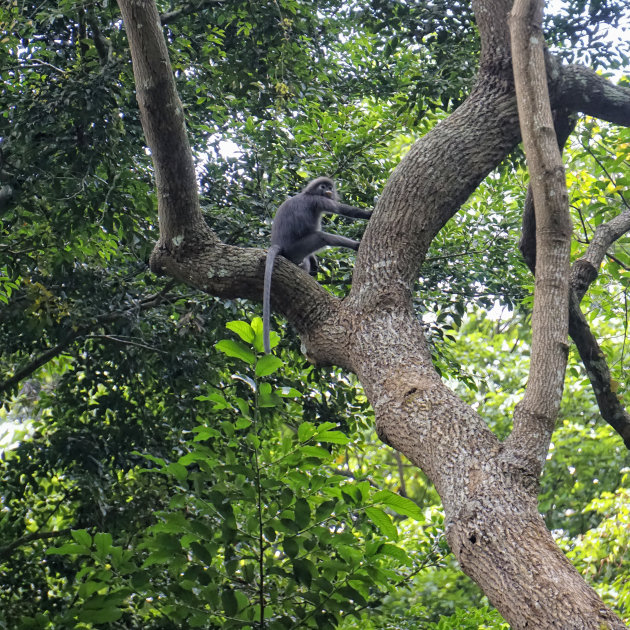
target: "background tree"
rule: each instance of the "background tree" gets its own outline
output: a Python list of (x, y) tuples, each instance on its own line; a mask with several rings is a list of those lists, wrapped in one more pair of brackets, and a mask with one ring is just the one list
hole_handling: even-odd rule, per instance
[[(69, 4), (7, 7), (3, 76), (7, 88), (3, 140), (4, 303), (2, 325), (6, 392), (22, 390), (5, 408), (5, 418), (21, 421), (30, 435), (5, 456), (3, 496), (5, 624), (60, 627), (106, 623), (128, 627), (244, 627), (265, 616), (270, 627), (352, 625), (346, 614), (378, 609), (385, 623), (418, 625), (481, 600), (444, 568), (440, 579), (429, 567), (445, 563), (434, 489), (402, 459), (369, 447), (371, 412), (355, 381), (339, 370), (300, 370), (285, 350), (286, 377), (276, 382), (274, 360), (256, 361), (258, 323), (230, 325), (242, 340), (222, 343), (218, 349), (246, 363), (232, 365), (207, 348), (227, 319), (242, 318), (250, 303), (217, 300), (145, 273), (144, 264), (154, 240), (150, 170), (132, 97), (130, 72), (116, 8)], [(526, 396), (509, 428), (525, 373), (503, 346), (510, 340), (527, 359), (528, 276), (516, 253), (516, 221), (524, 196), (518, 155), (509, 156), (519, 137), (507, 44), (506, 6), (482, 3), (475, 7), (482, 47), (477, 83), (455, 115), (444, 117), (470, 91), (477, 38), (470, 7), (340, 4), (211, 2), (204, 6), (160, 7), (196, 159), (190, 160), (165, 49), (148, 55), (138, 92), (156, 170), (161, 236), (152, 263), (192, 286), (225, 297), (259, 297), (263, 252), (222, 246), (206, 225), (230, 245), (265, 243), (269, 220), (280, 200), (313, 174), (340, 175), (346, 202), (368, 206), (413, 136), (422, 135), (389, 180), (365, 237), (349, 297), (344, 300), (351, 267), (343, 254), (329, 254), (319, 279), (330, 293), (287, 264), (277, 270), (276, 304), (301, 333), (310, 359), (356, 371), (373, 407), (379, 434), (426, 471), (444, 501), (447, 537), (455, 555), (513, 626), (616, 623), (556, 550), (535, 509), (536, 482), (559, 400), (558, 385), (549, 397)], [(541, 496), (547, 524), (571, 537), (621, 520), (614, 495), (604, 495), (576, 522), (569, 511), (599, 496), (597, 485), (624, 497), (622, 442), (601, 429), (586, 442), (596, 417), (592, 402), (574, 397), (584, 390), (583, 373), (573, 367), (572, 399), (553, 445)], [(576, 294), (581, 299), (600, 257), (622, 233), (627, 131), (589, 123), (578, 129), (580, 142), (568, 147), (576, 177), (568, 180), (581, 231), (574, 245)], [(551, 104), (556, 114), (580, 110), (625, 125), (628, 119), (628, 91), (550, 57)], [(612, 377), (576, 309), (580, 352), (596, 388), (601, 414), (627, 439), (627, 417), (615, 393), (624, 389), (623, 353), (608, 348)], [(606, 336), (622, 321), (626, 253), (619, 243), (588, 303), (589, 320)], [(599, 44), (597, 33), (623, 19), (622, 7), (593, 7), (581, 22), (579, 7), (569, 5), (549, 19), (550, 42)], [(600, 567), (593, 580), (614, 603), (614, 583), (623, 588), (624, 564), (602, 546)], [(132, 20), (149, 39), (132, 44), (132, 51), (155, 51), (162, 40), (155, 14), (144, 22), (140, 3)], [(609, 50), (603, 42), (590, 55), (575, 45), (569, 50), (578, 60), (611, 65), (628, 62), (623, 48)], [(399, 544), (390, 512), (428, 522)], [(500, 444), (477, 415), (443, 387), (433, 364), (482, 415), (504, 444)], [(513, 310), (504, 325), (475, 312), (499, 300)], [(470, 365), (487, 363), (490, 351), (502, 358), (500, 373), (482, 378)], [(525, 201), (524, 254), (532, 260), (531, 205)], [(53, 536), (71, 539), (41, 562), (42, 551)], [(501, 623), (482, 605), (468, 623)], [(564, 572), (566, 593), (545, 578), (545, 570)], [(548, 605), (538, 610), (513, 596), (519, 591)], [(414, 498), (425, 512), (387, 492), (386, 487)], [(330, 419), (358, 442), (351, 449)], [(571, 445), (593, 444), (587, 460)], [(463, 627), (462, 615), (454, 614), (451, 627)], [(606, 446), (607, 472), (597, 460)], [(541, 343), (543, 366), (551, 344)], [(442, 602), (430, 595), (439, 583)], [(541, 571), (534, 580), (522, 567)]]

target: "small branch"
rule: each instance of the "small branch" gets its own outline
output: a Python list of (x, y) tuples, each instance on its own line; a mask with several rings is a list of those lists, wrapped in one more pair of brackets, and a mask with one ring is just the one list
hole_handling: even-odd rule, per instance
[[(54, 358), (58, 356), (77, 339), (97, 327), (107, 323), (115, 321), (126, 316), (133, 309), (129, 309), (125, 311), (117, 313), (107, 313), (97, 317), (90, 325), (81, 326), (64, 337), (59, 343), (45, 351), (40, 355), (25, 366), (17, 370), (15, 374), (3, 382), (0, 382), (0, 393), (7, 392), (25, 378), (31, 375), (38, 369)], [(175, 281), (171, 281), (159, 293), (149, 296), (141, 301), (139, 307), (139, 311), (144, 311), (159, 305), (167, 299), (167, 292), (175, 285)]]
[(92, 334), (86, 335), (86, 339), (88, 338), (97, 339), (101, 339), (118, 343), (125, 345), (133, 346), (151, 351), (160, 353), (167, 354), (167, 352), (151, 346), (138, 342), (111, 335), (101, 334)]
[(50, 68), (63, 75), (67, 75), (66, 71), (65, 71), (47, 62), (39, 60), (29, 59), (29, 64), (18, 65), (17, 69), (21, 70), (26, 69), (32, 69), (44, 66)]
[(54, 358), (60, 355), (71, 343), (85, 332), (85, 328), (80, 328), (66, 336), (61, 342), (44, 352), (28, 364), (22, 368), (17, 370), (13, 376), (0, 383), (0, 392), (7, 392), (25, 378), (31, 375), (38, 369)]
[(610, 372), (605, 357), (580, 308), (580, 303), (589, 287), (597, 277), (599, 267), (610, 246), (630, 230), (630, 210), (627, 210), (608, 222), (598, 226), (584, 256), (573, 264), (571, 275), (571, 286), (569, 331), (584, 365), (595, 395), (601, 415), (623, 439), (626, 446), (630, 450), (630, 416), (613, 389)]
[(368, 481), (369, 485), (374, 488), (378, 490), (384, 489), (379, 485), (372, 479), (369, 477), (363, 476), (359, 476), (355, 475), (352, 471), (344, 469), (340, 469), (336, 468), (338, 469), (333, 469), (332, 473), (357, 481)]
[(160, 15), (160, 21), (163, 26), (177, 19), (182, 16), (201, 11), (206, 7), (215, 5), (216, 6), (223, 4), (224, 0), (202, 0), (198, 2), (191, 2), (183, 5), (177, 9)]
[(580, 308), (579, 301), (575, 291), (571, 291), (570, 306), (569, 333), (575, 343), (590, 380), (602, 417), (622, 438), (626, 447), (630, 450), (630, 416), (613, 390), (611, 375), (605, 357)]
[(113, 58), (113, 47), (112, 42), (101, 33), (95, 16), (90, 11), (87, 18), (87, 22), (92, 32), (92, 37), (102, 68), (110, 64)]
[(613, 255), (609, 253), (606, 254), (607, 259), (612, 261), (616, 263), (617, 265), (626, 271), (630, 271), (630, 265), (627, 265), (620, 260), (620, 259)]
[(21, 546), (37, 540), (41, 540), (55, 538), (67, 535), (71, 532), (71, 528), (66, 528), (66, 529), (50, 532), (37, 532), (28, 534), (21, 537), (4, 546), (0, 547), (0, 559), (4, 559), (10, 557), (13, 551)]
[(398, 451), (394, 451), (394, 456), (396, 460), (397, 464), (399, 477), (400, 481), (400, 490), (399, 494), (404, 497), (408, 497), (404, 475), (404, 468), (402, 460), (402, 455)]
[(598, 225), (585, 254), (573, 264), (571, 283), (577, 294), (580, 303), (587, 289), (597, 276), (599, 268), (611, 245), (624, 235), (630, 231), (630, 210), (626, 210), (606, 223)]
[[(612, 388), (610, 371), (606, 359), (579, 306), (581, 301), (592, 282), (596, 279), (600, 265), (610, 246), (630, 229), (630, 210), (626, 210), (609, 222), (601, 224), (597, 227), (584, 256), (573, 263), (570, 276), (569, 334), (575, 344), (592, 386), (602, 418), (611, 425), (624, 441), (626, 447), (630, 449), (630, 416)], [(536, 250), (535, 229), (536, 225), (533, 198), (530, 187), (527, 194), (523, 215), (523, 229), (519, 247), (530, 270), (535, 276), (535, 262)], [(575, 125), (567, 112), (554, 112), (554, 125), (558, 138), (558, 144), (562, 149)], [(586, 235), (586, 227), (580, 213), (583, 228)], [(622, 194), (622, 200), (625, 205), (626, 201)]]
[(586, 151), (602, 170), (610, 182), (616, 189), (616, 191), (625, 207), (630, 210), (630, 205), (626, 199), (622, 191), (617, 189), (617, 183), (614, 177), (610, 174), (605, 166), (598, 157), (594, 153), (588, 144), (582, 144), (583, 149)]
[[(587, 226), (581, 208), (578, 206), (573, 206), (572, 204), (573, 209), (577, 212), (583, 232), (584, 236), (584, 243), (588, 244), (590, 241), (589, 239)], [(579, 236), (578, 239), (579, 241)]]

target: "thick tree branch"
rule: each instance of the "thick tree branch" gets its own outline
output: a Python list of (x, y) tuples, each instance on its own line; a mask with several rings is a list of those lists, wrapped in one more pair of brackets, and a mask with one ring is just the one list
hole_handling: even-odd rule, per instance
[(608, 249), (613, 243), (630, 230), (630, 211), (626, 210), (610, 221), (599, 225), (585, 254), (573, 264), (571, 278), (570, 322), (569, 328), (570, 334), (575, 343), (592, 385), (602, 417), (612, 426), (622, 438), (627, 448), (630, 449), (630, 415), (614, 390), (609, 369), (605, 357), (580, 308), (580, 303), (590, 285), (598, 275), (598, 270)]
[(201, 231), (207, 240), (213, 239), (210, 231), (203, 229), (204, 224), (199, 205), (195, 169), (186, 130), (183, 107), (176, 90), (169, 57), (156, 6), (154, 0), (120, 0), (119, 4), (125, 25), (132, 58), (138, 102), (143, 129), (153, 158), (158, 196), (158, 212), (160, 223), (160, 237), (163, 246), (170, 248), (180, 245), (187, 233)]
[[(489, 63), (487, 68), (482, 68), (478, 80), (466, 101), (454, 112), (414, 144), (388, 180), (364, 235), (353, 279), (353, 294), (370, 299), (370, 307), (391, 303), (393, 294), (404, 299), (411, 294), (419, 269), (436, 234), (458, 210), (485, 177), (500, 163), (519, 140), (518, 119), (510, 69), (500, 64), (496, 67)], [(361, 293), (366, 282), (370, 287), (369, 295)]]
[(630, 88), (622, 86), (617, 86), (591, 69), (580, 65), (571, 65), (563, 66), (555, 59), (550, 65), (550, 71), (553, 84), (553, 97), (554, 104), (575, 112), (579, 112), (623, 126), (630, 126)]
[[(519, 244), (519, 248), (530, 270), (535, 276), (536, 246), (536, 223), (532, 188), (530, 183), (528, 187), (524, 206), (522, 224), (522, 232)], [(553, 112), (554, 129), (556, 136), (559, 150), (562, 152), (567, 141), (576, 126), (577, 119), (566, 110), (558, 109)]]
[(532, 347), (529, 377), (524, 396), (514, 412), (514, 428), (506, 443), (509, 449), (520, 454), (536, 472), (542, 470), (561, 399), (568, 351), (568, 327), (569, 261), (571, 226), (563, 164), (555, 132), (547, 83), (542, 22), (544, 4), (542, 0), (516, 0), (509, 20), (512, 46), (512, 55), (521, 131), (527, 160), (534, 203), (536, 223), (536, 279), (532, 320)]
[(617, 240), (630, 231), (630, 210), (626, 210), (606, 223), (598, 225), (585, 254), (573, 264), (571, 283), (577, 294), (579, 301), (581, 301), (591, 283), (596, 279), (600, 266), (608, 250)]
[(510, 39), (507, 18), (512, 5), (512, 0), (495, 0), (488, 2), (476, 0), (473, 5), (476, 22), (481, 35), (481, 57), (480, 64), (482, 69), (489, 69), (493, 74), (498, 64), (505, 64), (500, 73), (507, 69), (511, 71), (510, 62)]

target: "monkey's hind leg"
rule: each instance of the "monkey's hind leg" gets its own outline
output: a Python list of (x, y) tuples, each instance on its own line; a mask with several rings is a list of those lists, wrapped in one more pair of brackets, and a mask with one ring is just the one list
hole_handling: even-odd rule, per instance
[(307, 273), (314, 277), (317, 275), (319, 266), (317, 258), (313, 254), (305, 258), (300, 265)]
[(329, 246), (345, 247), (346, 248), (357, 250), (359, 246), (359, 241), (333, 234), (321, 231), (317, 231), (304, 237), (293, 243), (287, 246), (283, 247), (283, 255), (295, 264), (301, 264), (305, 259), (324, 247)]

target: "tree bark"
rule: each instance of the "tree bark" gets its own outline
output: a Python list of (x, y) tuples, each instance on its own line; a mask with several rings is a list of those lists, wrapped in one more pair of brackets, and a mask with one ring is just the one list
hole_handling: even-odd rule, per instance
[(542, 34), (543, 0), (515, 0), (510, 19), (513, 64), (521, 133), (527, 159), (535, 211), (536, 237), (536, 279), (532, 320), (532, 347), (529, 377), (524, 396), (514, 412), (514, 429), (507, 441), (510, 447), (535, 456), (538, 460), (540, 473), (543, 466), (559, 408), (562, 394), (568, 353), (568, 333), (570, 249), (571, 226), (564, 169), (555, 131), (547, 83), (543, 32)]

